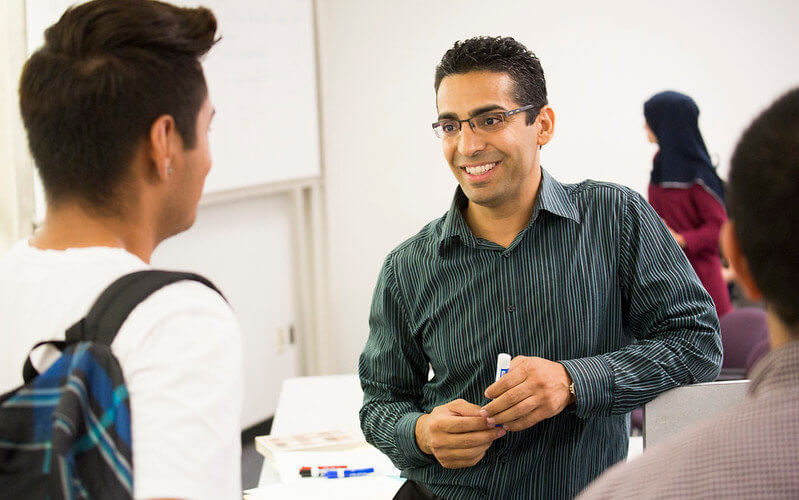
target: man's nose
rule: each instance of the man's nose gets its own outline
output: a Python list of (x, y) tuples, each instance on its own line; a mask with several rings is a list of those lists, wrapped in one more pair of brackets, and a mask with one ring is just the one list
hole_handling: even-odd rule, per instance
[(485, 142), (480, 134), (475, 132), (469, 124), (466, 121), (462, 126), (458, 142), (458, 150), (461, 155), (468, 157), (470, 157), (481, 151), (485, 148)]

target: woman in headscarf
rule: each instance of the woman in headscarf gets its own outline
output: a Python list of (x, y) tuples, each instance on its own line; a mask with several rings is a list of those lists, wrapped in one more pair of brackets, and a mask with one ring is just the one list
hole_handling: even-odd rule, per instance
[(690, 97), (674, 91), (665, 91), (655, 95), (644, 104), (644, 112), (649, 140), (659, 145), (659, 150), (654, 158), (648, 192), (649, 202), (663, 220), (680, 246), (684, 251), (704, 286), (713, 298), (718, 316), (722, 316), (732, 309), (727, 285), (722, 277), (719, 250), (719, 238), (720, 228), (727, 218), (724, 206), (724, 191), (722, 182), (710, 160), (708, 152), (698, 127), (699, 108)]

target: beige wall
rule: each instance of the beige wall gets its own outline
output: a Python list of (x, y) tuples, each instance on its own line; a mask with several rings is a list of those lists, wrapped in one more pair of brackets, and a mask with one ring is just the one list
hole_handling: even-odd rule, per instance
[(14, 241), (27, 235), (32, 229), (33, 191), (33, 171), (18, 110), (17, 87), (20, 70), (25, 59), (24, 0), (8, 0), (0, 3), (0, 253), (6, 250)]
[(737, 137), (754, 114), (782, 92), (799, 83), (799, 66), (795, 62), (795, 49), (799, 44), (799, 3), (790, 0), (750, 1), (707, 1), (677, 0), (661, 4), (631, 0), (553, 2), (461, 0), (317, 0), (320, 56), (323, 150), (327, 199), (330, 317), (326, 329), (330, 335), (332, 371), (353, 373), (368, 332), (367, 321), (372, 292), (383, 259), (393, 247), (447, 210), (455, 184), (429, 127), (435, 117), (433, 71), (444, 52), (455, 40), (481, 34), (512, 35), (539, 54), (546, 75), (550, 99), (557, 115), (554, 140), (542, 151), (542, 164), (562, 182), (591, 178), (619, 182), (645, 193), (654, 149), (644, 138), (642, 104), (651, 94), (671, 87), (694, 96), (701, 110), (700, 124), (710, 151), (720, 160), (720, 173), (726, 177), (729, 158)]

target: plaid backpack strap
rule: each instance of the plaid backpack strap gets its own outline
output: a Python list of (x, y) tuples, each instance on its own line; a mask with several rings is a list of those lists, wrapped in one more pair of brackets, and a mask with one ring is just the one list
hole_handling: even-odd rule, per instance
[(110, 346), (123, 323), (137, 306), (153, 293), (168, 285), (181, 281), (195, 281), (201, 283), (215, 291), (224, 299), (222, 292), (206, 278), (193, 273), (156, 270), (143, 270), (124, 275), (107, 287), (98, 298), (86, 316), (70, 327), (66, 333), (67, 345), (83, 340), (90, 340)]
[(31, 358), (32, 353), (41, 346), (46, 345), (52, 345), (62, 352), (68, 345), (66, 341), (51, 340), (49, 341), (43, 341), (36, 344), (32, 347), (26, 360), (23, 367), (23, 376), (24, 384), (29, 384), (39, 373), (33, 365)]

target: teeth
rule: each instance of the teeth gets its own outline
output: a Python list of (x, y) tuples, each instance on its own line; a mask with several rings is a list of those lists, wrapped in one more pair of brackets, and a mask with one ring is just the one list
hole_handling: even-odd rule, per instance
[(465, 170), (471, 175), (481, 175), (489, 171), (495, 167), (499, 163), (497, 162), (492, 163), (471, 167), (465, 167)]

